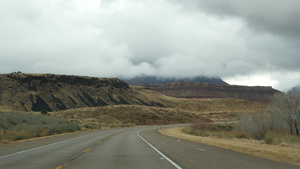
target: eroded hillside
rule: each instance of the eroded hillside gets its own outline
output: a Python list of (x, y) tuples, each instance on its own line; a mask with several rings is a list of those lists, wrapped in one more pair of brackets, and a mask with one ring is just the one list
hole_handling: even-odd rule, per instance
[(40, 111), (44, 109), (48, 111), (55, 111), (62, 110), (85, 107), (92, 107), (123, 104), (131, 104), (155, 106), (165, 106), (145, 98), (140, 99), (137, 93), (129, 87), (129, 85), (119, 79), (111, 78), (102, 78), (75, 76), (45, 74), (41, 75), (35, 74), (11, 73), (13, 74), (8, 74), (0, 75), (0, 105), (1, 109), (25, 111)]

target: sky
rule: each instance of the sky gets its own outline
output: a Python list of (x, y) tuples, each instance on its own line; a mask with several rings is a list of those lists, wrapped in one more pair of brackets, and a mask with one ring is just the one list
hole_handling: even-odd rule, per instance
[(242, 0), (122, 0), (18, 0), (0, 0), (0, 73), (8, 73), (19, 71), (26, 73), (46, 73), (80, 75), (103, 77), (123, 77), (128, 78), (141, 75), (182, 78), (200, 76), (219, 77), (231, 84), (255, 86), (271, 86), (276, 89), (286, 90), (300, 84), (300, 0), (294, 0)]

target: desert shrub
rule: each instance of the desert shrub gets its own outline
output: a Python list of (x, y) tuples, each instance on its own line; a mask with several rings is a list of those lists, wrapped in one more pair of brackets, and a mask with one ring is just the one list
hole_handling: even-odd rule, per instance
[(7, 121), (5, 117), (1, 116), (1, 113), (0, 116), (0, 129), (7, 129), (11, 127), (11, 124)]
[(268, 111), (264, 113), (260, 112), (250, 113), (244, 113), (239, 115), (239, 121), (238, 126), (237, 124), (234, 130), (247, 132), (251, 137), (255, 139), (264, 140), (267, 133), (271, 131), (273, 132), (271, 133), (284, 134), (289, 133), (289, 127), (285, 121), (282, 118), (272, 111)]
[(192, 124), (192, 128), (195, 129), (202, 130), (215, 131), (217, 127), (216, 126), (214, 123), (209, 123), (204, 120), (199, 120), (197, 121)]
[(300, 128), (299, 130), (300, 122), (300, 102), (299, 93), (295, 95), (296, 94), (291, 91), (290, 91), (286, 93), (278, 93), (274, 94), (271, 98), (271, 102), (269, 106), (269, 112), (271, 112), (272, 117), (274, 117), (279, 120), (285, 122), (289, 129), (289, 131), (291, 135), (296, 134), (294, 135), (300, 136)]
[(300, 144), (300, 137), (288, 135), (285, 135), (283, 139), (282, 140), (287, 143), (292, 144)]
[[(65, 119), (60, 118), (51, 116), (47, 116), (39, 114), (31, 114), (16, 112), (5, 112), (0, 114), (0, 131), (7, 130), (7, 140), (18, 140), (25, 139), (33, 137), (38, 137), (56, 134), (59, 134), (65, 132), (72, 132), (76, 131), (80, 129), (78, 125)], [(1, 137), (3, 137), (3, 132), (0, 133)]]
[(182, 132), (187, 134), (191, 134), (193, 130), (194, 129), (190, 127), (186, 127), (182, 129)]
[(275, 145), (284, 143), (291, 144), (299, 144), (300, 142), (300, 138), (294, 135), (286, 134), (282, 134), (275, 131), (271, 131), (267, 133), (266, 134), (264, 140), (266, 144), (273, 144)]
[(206, 137), (211, 136), (213, 136), (219, 138), (233, 138), (234, 136), (235, 135), (231, 132), (234, 128), (234, 125), (236, 124), (225, 124), (227, 123), (221, 124), (216, 124), (211, 122), (207, 122), (204, 120), (198, 120), (189, 127), (184, 128), (183, 131), (184, 133), (193, 135)]
[(49, 112), (45, 109), (44, 108), (41, 112), (41, 114), (47, 115), (48, 113)]
[(243, 131), (246, 132), (251, 135), (254, 139), (258, 139), (260, 140), (264, 139), (265, 135), (269, 129), (267, 124), (266, 119), (263, 113), (242, 113), (244, 114), (240, 114), (239, 117), (240, 120), (238, 124), (235, 129), (239, 131)]
[(248, 134), (244, 131), (235, 131), (234, 134), (235, 132), (234, 137), (240, 139), (248, 138)]
[(205, 130), (202, 132), (201, 131), (201, 136), (206, 137), (212, 136), (211, 135), (211, 133), (209, 131)]
[(83, 127), (86, 129), (95, 129), (96, 127), (96, 126), (88, 124), (84, 124)]
[(26, 130), (22, 130), (19, 132), (17, 132), (17, 134), (15, 138), (13, 139), (16, 140), (21, 140), (31, 138), (33, 136), (32, 133)]
[(191, 134), (194, 135), (199, 136), (203, 136), (204, 130), (195, 129), (191, 131)]
[(264, 140), (265, 143), (268, 144), (277, 144), (279, 141), (280, 140), (277, 134), (273, 132), (270, 132), (266, 133)]
[[(205, 132), (204, 130), (195, 129), (191, 127), (187, 127), (182, 130), (182, 131), (187, 134), (198, 136), (203, 136)], [(207, 136), (209, 134), (206, 133), (205, 135)]]
[(226, 124), (216, 124), (216, 130), (219, 131), (230, 131), (234, 130), (235, 126), (235, 124), (231, 123), (232, 124), (228, 124), (224, 123)]

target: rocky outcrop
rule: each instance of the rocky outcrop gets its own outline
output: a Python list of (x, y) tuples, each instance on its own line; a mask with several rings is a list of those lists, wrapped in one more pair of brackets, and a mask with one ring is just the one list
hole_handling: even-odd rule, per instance
[(229, 85), (218, 85), (205, 83), (191, 82), (181, 82), (177, 83), (161, 84), (141, 85), (147, 87), (155, 91), (163, 94), (169, 96), (179, 98), (232, 98), (248, 100), (255, 101), (268, 101), (270, 96), (279, 91), (276, 90), (271, 87), (258, 87), (260, 86), (254, 87), (243, 86)]
[(110, 105), (127, 104), (150, 105), (163, 107), (164, 106), (146, 99), (142, 100), (138, 98), (132, 89), (124, 81), (114, 78), (102, 78), (79, 76), (58, 75), (50, 74), (34, 74), (12, 73), (10, 74), (4, 74), (0, 75), (0, 108), (5, 109), (25, 111), (40, 111), (44, 109), (51, 111), (55, 111), (75, 108), (88, 107), (93, 107)]

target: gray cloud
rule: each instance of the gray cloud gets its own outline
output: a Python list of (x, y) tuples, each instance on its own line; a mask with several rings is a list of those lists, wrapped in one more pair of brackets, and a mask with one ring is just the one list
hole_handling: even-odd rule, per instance
[(237, 17), (245, 19), (249, 26), (254, 29), (258, 31), (262, 31), (271, 32), (281, 35), (288, 36), (292, 38), (297, 37), (295, 38), (300, 38), (300, 29), (299, 31), (300, 23), (300, 2), (297, 0), (282, 1), (278, 0), (263, 0), (265, 1), (253, 0), (242, 1), (238, 0), (189, 0), (185, 1), (177, 1), (189, 9), (198, 9), (203, 12), (207, 12), (211, 14), (217, 15), (221, 17)]
[[(268, 73), (277, 81), (300, 81), (300, 76), (294, 75), (300, 72), (299, 45), (299, 16), (299, 4), (296, 0), (287, 2), (269, 0), (265, 2), (229, 0), (216, 1), (196, 0), (179, 1), (175, 0), (146, 0), (142, 1), (126, 0), (72, 0), (68, 1), (54, 0), (50, 1), (42, 0), (31, 0), (26, 2), (14, 0), (0, 2), (0, 72), (5, 73), (20, 70), (24, 72), (72, 74), (112, 77), (119, 76), (132, 77), (140, 74), (174, 77), (190, 77), (202, 75), (211, 76), (220, 76), (230, 80), (240, 76), (249, 77)], [(282, 76), (280, 72), (284, 72), (292, 76)], [(279, 88), (283, 88), (289, 85), (282, 85), (278, 84)]]

